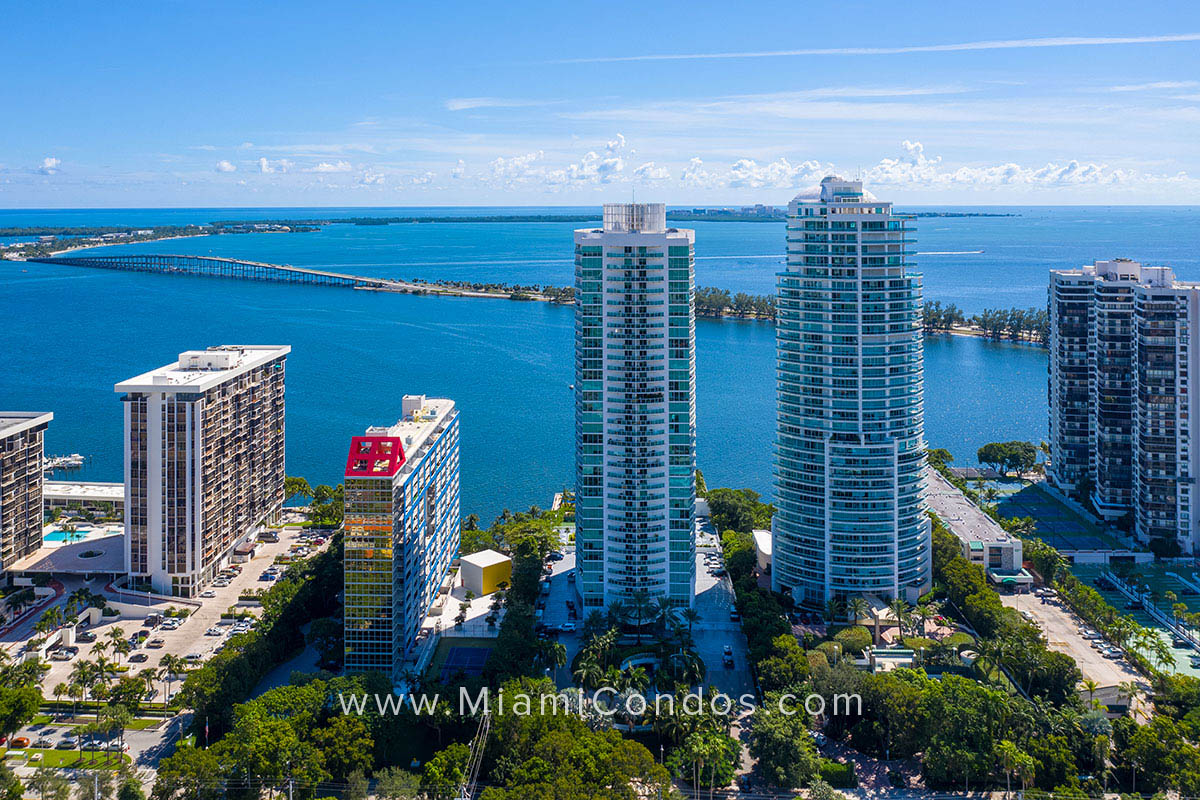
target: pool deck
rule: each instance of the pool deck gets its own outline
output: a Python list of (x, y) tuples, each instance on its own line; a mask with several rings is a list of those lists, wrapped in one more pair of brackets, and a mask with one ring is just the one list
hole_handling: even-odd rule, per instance
[[(37, 572), (79, 574), (124, 572), (124, 535), (118, 532), (100, 536), (95, 536), (71, 543), (44, 545), (33, 553), (17, 561), (9, 568), (8, 572)], [(85, 559), (81, 556), (88, 551), (99, 554)]]

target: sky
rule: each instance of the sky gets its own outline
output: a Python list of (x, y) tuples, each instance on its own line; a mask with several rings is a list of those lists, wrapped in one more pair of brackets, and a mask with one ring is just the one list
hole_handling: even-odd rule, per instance
[(0, 208), (311, 206), (588, 205), (631, 198), (695, 205), (781, 204), (828, 173), (862, 178), (878, 196), (908, 204), (1200, 204), (1200, 2), (1055, 2), (734, 2), (379, 2), (74, 2), (30, 3), (1, 0), (4, 33), (0, 69)]

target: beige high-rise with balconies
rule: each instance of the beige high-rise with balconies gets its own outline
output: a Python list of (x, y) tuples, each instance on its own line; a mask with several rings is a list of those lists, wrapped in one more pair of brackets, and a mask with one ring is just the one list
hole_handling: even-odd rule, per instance
[(126, 566), (133, 584), (149, 583), (157, 593), (187, 597), (193, 596), (227, 564), (233, 547), (254, 536), (259, 525), (277, 518), (284, 498), (284, 365), (290, 346), (229, 345), (181, 353), (178, 361), (115, 385), (124, 405), (124, 443)]
[(0, 567), (7, 569), (15, 562), (41, 547), (44, 516), (43, 505), (43, 435), (54, 414), (41, 412), (0, 412)]

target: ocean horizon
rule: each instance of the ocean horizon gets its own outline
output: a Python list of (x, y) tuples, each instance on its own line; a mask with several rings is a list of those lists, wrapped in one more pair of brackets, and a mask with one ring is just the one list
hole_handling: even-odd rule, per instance
[[(503, 509), (549, 504), (552, 493), (573, 482), (573, 313), (570, 307), (492, 299), (444, 298), (133, 273), (5, 261), (0, 266), (0, 311), (9, 322), (6, 345), (10, 367), (0, 385), (0, 407), (54, 411), (46, 452), (85, 454), (87, 466), (60, 478), (121, 481), (121, 417), (113, 383), (172, 360), (182, 350), (224, 343), (289, 343), (287, 470), (324, 483), (337, 483), (350, 435), (397, 418), (400, 394), (417, 393), (455, 398), (462, 411), (462, 510), (489, 519)], [(1014, 217), (927, 217), (916, 220), (915, 271), (922, 273), (925, 299), (957, 304), (970, 314), (988, 307), (1045, 307), (1047, 271), (1120, 255), (1173, 265), (1183, 279), (1200, 278), (1200, 207), (1007, 207)], [(98, 248), (90, 252), (214, 255), (406, 279), (571, 285), (573, 273), (572, 223), (469, 223), (373, 226), (331, 225), (318, 232), (233, 234)], [(1046, 354), (1040, 347), (940, 335), (926, 339), (926, 438), (930, 446), (945, 447), (963, 464), (974, 464), (976, 448), (992, 440), (1046, 438)], [(743, 485), (771, 497), (775, 411), (773, 326), (762, 322), (699, 320), (697, 324), (698, 462), (710, 486)], [(696, 284), (758, 294), (774, 293), (775, 274), (785, 262), (782, 223), (690, 221), (679, 225), (696, 229)], [(365, 208), (297, 207), (293, 208), (187, 209), (0, 211), (0, 225), (178, 224), (232, 218), (362, 215)], [(597, 207), (455, 207), (465, 214), (600, 212)], [(370, 207), (375, 210), (448, 213), (446, 207)]]

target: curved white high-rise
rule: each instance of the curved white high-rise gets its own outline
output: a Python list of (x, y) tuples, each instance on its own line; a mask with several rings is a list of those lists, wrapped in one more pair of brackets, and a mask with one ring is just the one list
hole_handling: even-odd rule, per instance
[(923, 501), (924, 483), (922, 295), (920, 275), (907, 270), (910, 239), (907, 218), (893, 214), (891, 205), (863, 191), (862, 182), (827, 176), (817, 189), (799, 194), (789, 206), (787, 269), (778, 275), (776, 512), (773, 522), (772, 588), (790, 591), (797, 603), (819, 607), (829, 599), (863, 595), (914, 600), (931, 586), (930, 532)]

